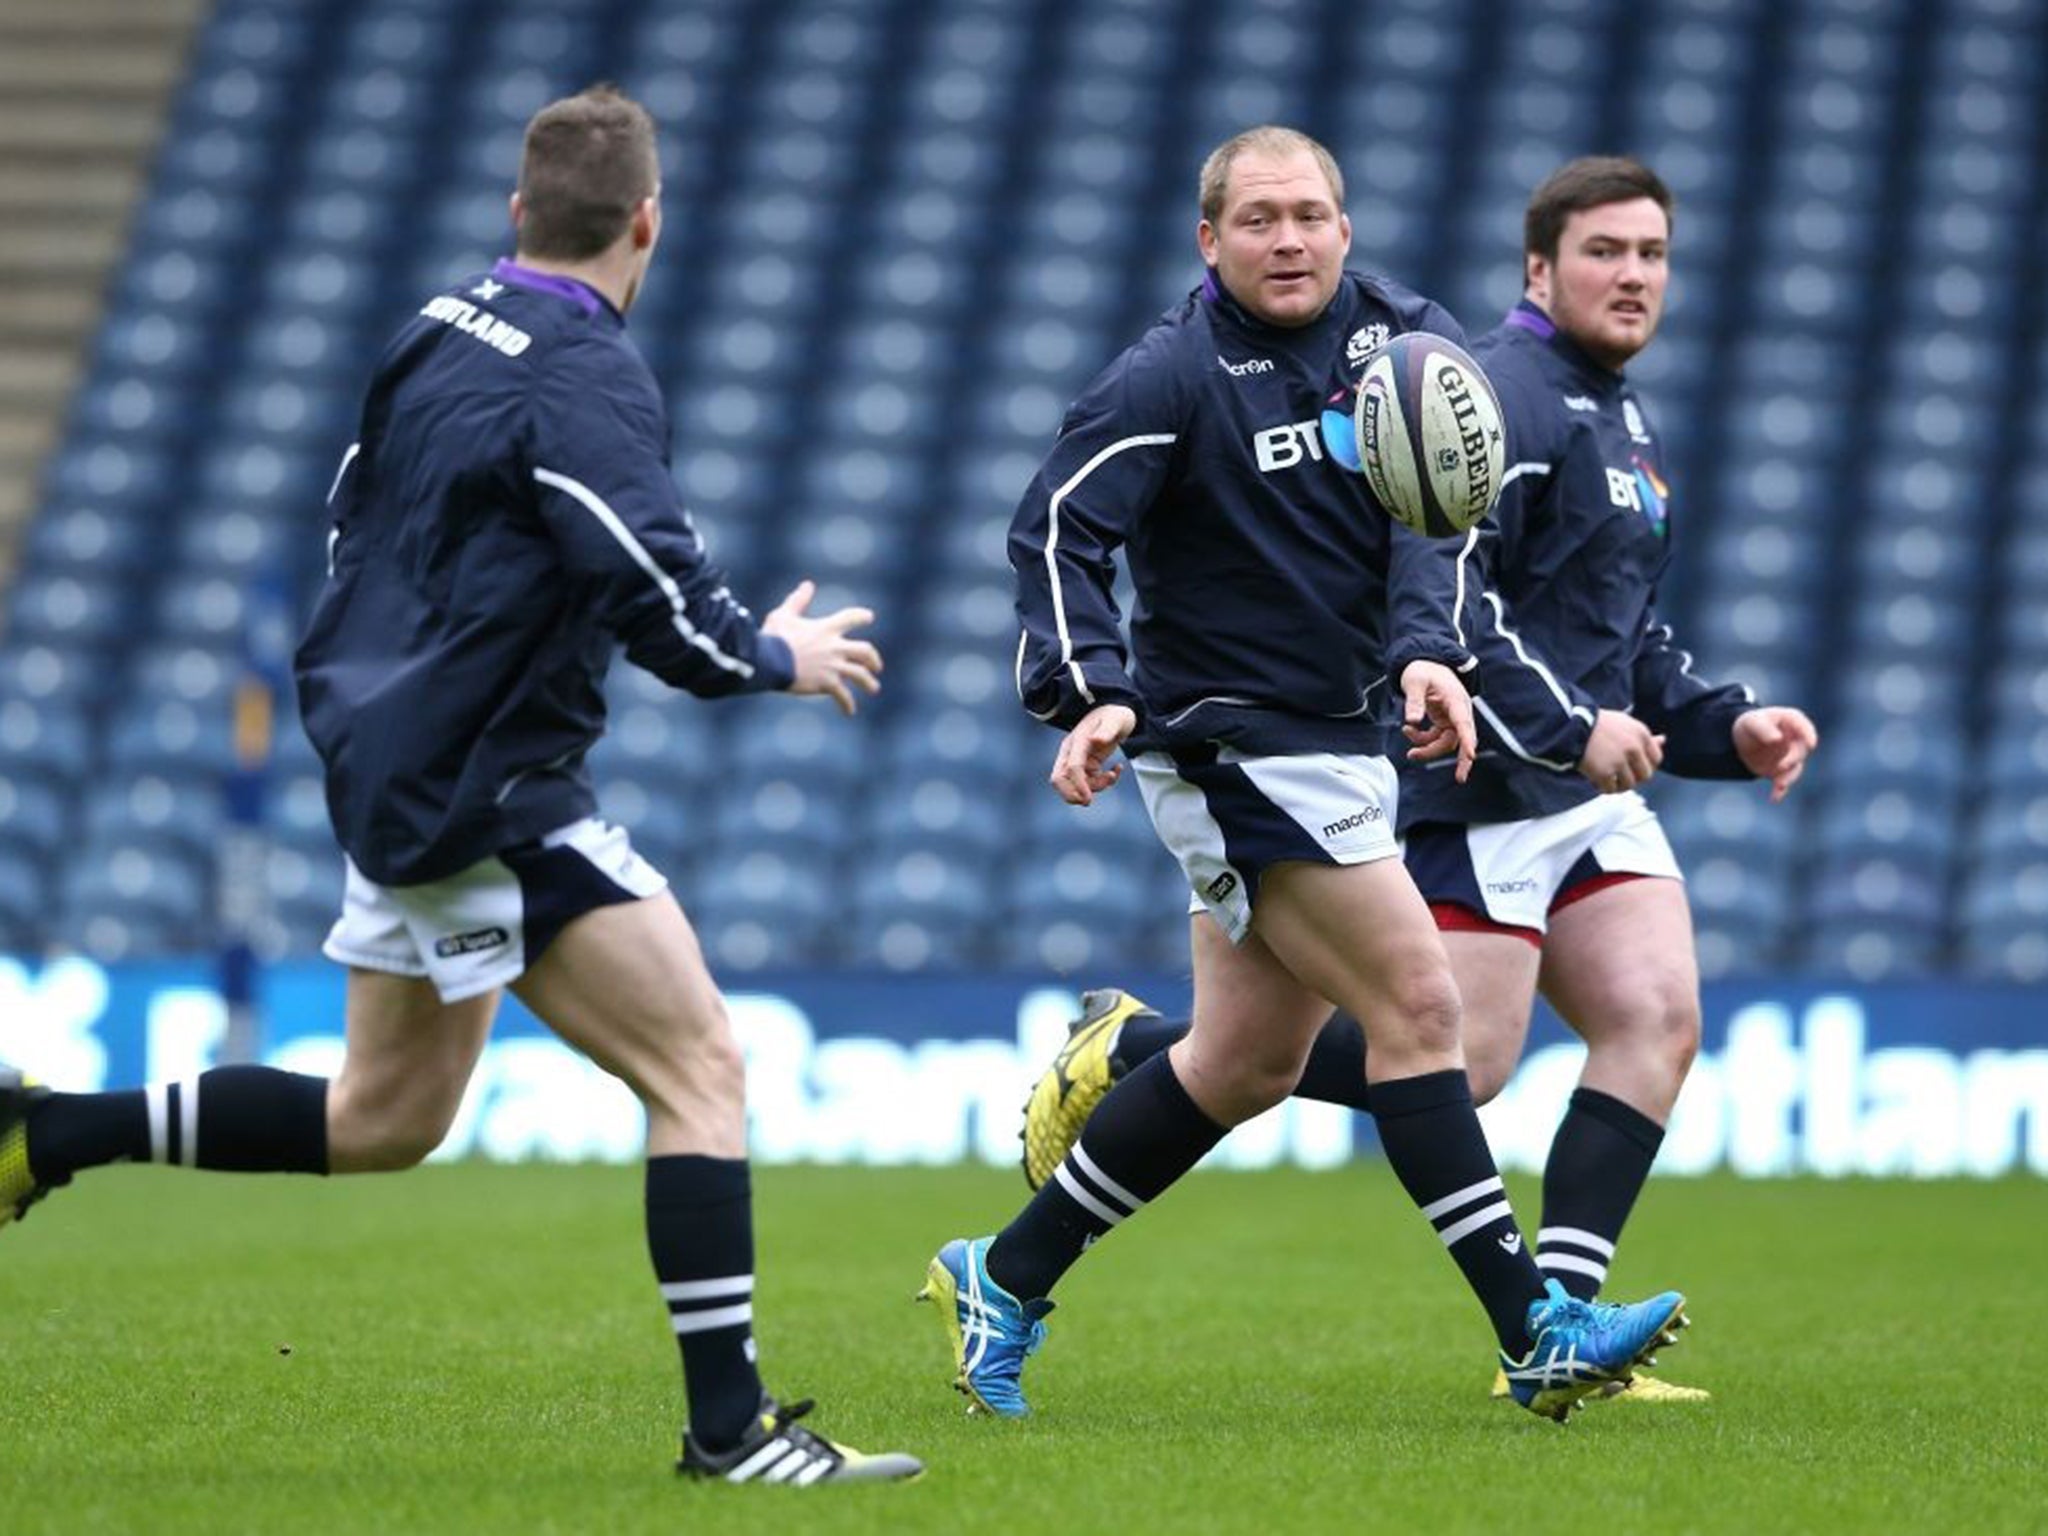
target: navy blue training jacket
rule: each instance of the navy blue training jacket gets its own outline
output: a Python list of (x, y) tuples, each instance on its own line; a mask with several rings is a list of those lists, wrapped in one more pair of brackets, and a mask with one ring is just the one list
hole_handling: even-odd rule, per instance
[[(1427, 329), (1463, 343), (1462, 331), (1444, 309), (1386, 278), (1347, 273), (1325, 314), (1301, 329), (1277, 328), (1251, 317), (1212, 277), (1099, 374), (1070, 409), (1049, 456), (1023, 496), (1008, 536), (1020, 624), (1017, 691), (1029, 712), (1064, 730), (1100, 703), (1124, 703), (1139, 715), (1131, 751), (1223, 741), (1249, 752), (1386, 751), (1389, 724), (1399, 716), (1385, 684), (1416, 658), (1468, 665), (1442, 605), (1412, 604), (1416, 622), (1389, 634), (1389, 584), (1428, 564), (1427, 543), (1383, 513), (1359, 472), (1348, 413), (1366, 354), (1390, 334)], [(1125, 549), (1137, 597), (1128, 655), (1113, 589), (1113, 553)]]
[(761, 632), (709, 559), (669, 476), (667, 422), (658, 387), (612, 306), (588, 286), (503, 263), (427, 302), (382, 355), (332, 492), (329, 574), (295, 661), (302, 720), (326, 767), (328, 803), (339, 842), (358, 868), (382, 885), (427, 883), (594, 812), (596, 799), (584, 758), (605, 725), (603, 683), (615, 648), (676, 687), (707, 696), (788, 687), (793, 669), (788, 645)]
[(1458, 637), (1478, 654), (1483, 696), (1475, 700), (1482, 750), (1468, 782), (1460, 787), (1440, 765), (1404, 765), (1399, 822), (1500, 822), (1552, 814), (1591, 799), (1599, 791), (1576, 771), (1600, 708), (1627, 711), (1666, 737), (1663, 771), (1703, 778), (1750, 778), (1733, 747), (1732, 724), (1754, 701), (1747, 688), (1703, 682), (1655, 610), (1655, 592), (1671, 556), (1671, 506), (1655, 432), (1627, 379), (1590, 359), (1526, 300), (1473, 348), (1500, 399), (1508, 432), (1508, 466), (1497, 511), (1462, 541), (1442, 541), (1433, 552), (1443, 572), (1436, 581), (1404, 583), (1395, 622), (1411, 626), (1441, 622), (1428, 605), (1445, 602), (1456, 612)]

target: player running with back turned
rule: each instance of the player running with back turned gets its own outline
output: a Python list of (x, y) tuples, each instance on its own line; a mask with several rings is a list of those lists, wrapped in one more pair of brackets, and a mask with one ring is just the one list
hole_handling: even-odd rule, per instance
[[(1656, 333), (1667, 283), (1672, 197), (1652, 171), (1625, 158), (1589, 157), (1566, 164), (1534, 192), (1526, 214), (1524, 301), (1474, 348), (1499, 394), (1509, 433), (1510, 471), (1493, 520), (1436, 553), (1458, 567), (1452, 582), (1404, 584), (1403, 600), (1465, 596), (1461, 609), (1396, 610), (1397, 627), (1453, 620), (1480, 659), (1482, 750), (1466, 783), (1432, 763), (1403, 768), (1400, 811), (1408, 868), (1432, 908), (1464, 1002), (1464, 1043), (1476, 1100), (1490, 1100), (1513, 1074), (1539, 987), (1590, 1051), (1546, 1166), (1537, 1265), (1577, 1296), (1597, 1296), (1699, 1041), (1698, 979), (1690, 919), (1677, 864), (1654, 814), (1634, 790), (1661, 768), (1685, 777), (1770, 779), (1775, 802), (1797, 782), (1818, 735), (1798, 709), (1757, 706), (1745, 689), (1705, 684), (1655, 612), (1654, 595), (1671, 555), (1671, 509), (1655, 432), (1621, 369)], [(1052, 1175), (1111, 1083), (1188, 1033), (1119, 989), (1091, 991), (1069, 1041), (1026, 1106), (1025, 1168), (1034, 1189)], [(1367, 1031), (1340, 1015), (1317, 1036), (1298, 1093), (1369, 1109)], [(1631, 1401), (1697, 1400), (1707, 1394), (1637, 1374), (1621, 1395)]]
[[(1630, 1307), (1589, 1304), (1545, 1284), (1521, 1238), (1476, 1116), (1458, 1043), (1459, 1002), (1442, 943), (1394, 842), (1389, 691), (1399, 692), (1414, 750), (1431, 759), (1472, 752), (1470, 704), (1455, 669), (1471, 659), (1444, 619), (1403, 629), (1388, 624), (1389, 588), (1443, 576), (1426, 542), (1398, 527), (1312, 436), (1327, 402), (1349, 394), (1372, 346), (1398, 330), (1462, 335), (1444, 310), (1397, 284), (1343, 271), (1350, 236), (1339, 171), (1321, 144), (1270, 126), (1232, 137), (1203, 166), (1197, 236), (1208, 278), (1086, 389), (1017, 511), (1010, 544), (1023, 629), (1016, 669), (1025, 707), (1065, 731), (1051, 779), (1064, 798), (1083, 806), (1118, 782), (1110, 755), (1128, 745), (1148, 812), (1204, 909), (1192, 919), (1196, 1012), (1190, 1035), (1116, 1084), (1033, 1200), (996, 1236), (948, 1242), (930, 1264), (925, 1294), (943, 1306), (959, 1387), (975, 1406), (1010, 1417), (1026, 1412), (1020, 1371), (1043, 1338), (1051, 1288), (1088, 1245), (1163, 1193), (1233, 1126), (1286, 1096), (1333, 1001), (1367, 1022), (1376, 1116), (1389, 1161), (1485, 1307), (1518, 1402), (1556, 1419), (1601, 1383), (1621, 1378), (1684, 1321), (1676, 1292)], [(1127, 661), (1110, 584), (1111, 555), (1124, 547), (1140, 602)]]
[(296, 662), (303, 718), (326, 766), (329, 807), (348, 862), (344, 909), (325, 950), (348, 967), (345, 1059), (334, 1081), (252, 1066), (220, 1067), (183, 1083), (88, 1096), (50, 1093), (0, 1068), (0, 1225), (82, 1170), (124, 1160), (226, 1170), (343, 1173), (409, 1168), (430, 1154), (450, 1127), (507, 986), (559, 1035), (629, 1085), (647, 1111), (646, 1235), (682, 1358), (689, 1415), (678, 1470), (701, 1479), (802, 1484), (915, 1477), (921, 1464), (904, 1454), (863, 1456), (797, 1424), (810, 1403), (779, 1404), (762, 1389), (752, 1329), (754, 1265), (741, 1055), (692, 929), (661, 876), (634, 853), (623, 831), (599, 819), (585, 756), (603, 731), (603, 680), (615, 648), (680, 689), (707, 697), (770, 690), (831, 697), (850, 714), (858, 691), (876, 691), (879, 653), (851, 633), (872, 620), (863, 608), (810, 617), (808, 582), (759, 623), (729, 595), (673, 489), (659, 386), (623, 330), (662, 228), (654, 124), (637, 104), (603, 86), (545, 107), (528, 126), (513, 215), (518, 255), (430, 300), (382, 355), (333, 490), (329, 575)]

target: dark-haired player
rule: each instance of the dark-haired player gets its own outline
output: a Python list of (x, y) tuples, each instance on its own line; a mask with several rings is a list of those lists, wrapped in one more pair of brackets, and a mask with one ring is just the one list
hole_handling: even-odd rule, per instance
[[(1198, 238), (1208, 280), (1103, 372), (1075, 404), (1011, 526), (1022, 631), (1016, 674), (1025, 707), (1064, 731), (1051, 782), (1067, 801), (1084, 806), (1119, 780), (1111, 755), (1127, 749), (1155, 829), (1181, 864), (1202, 909), (1192, 919), (1196, 1011), (1190, 1034), (1116, 1084), (1028, 1205), (994, 1237), (949, 1241), (929, 1265), (927, 1295), (940, 1302), (954, 1348), (956, 1383), (975, 1406), (1011, 1417), (1025, 1412), (1021, 1367), (1042, 1338), (1051, 1288), (1088, 1245), (1160, 1195), (1234, 1126), (1292, 1090), (1313, 1037), (1335, 1002), (1368, 1022), (1374, 1111), (1389, 1161), (1487, 1311), (1517, 1401), (1559, 1419), (1586, 1393), (1623, 1376), (1682, 1319), (1676, 1292), (1628, 1308), (1589, 1304), (1545, 1285), (1522, 1239), (1476, 1117), (1459, 1043), (1459, 1002), (1440, 935), (1399, 857), (1386, 699), (1398, 693), (1419, 756), (1466, 761), (1473, 729), (1448, 612), (1403, 628), (1388, 622), (1389, 592), (1405, 562), (1430, 560), (1429, 544), (1397, 527), (1324, 447), (1323, 406), (1353, 386), (1373, 346), (1394, 332), (1426, 328), (1463, 340), (1446, 312), (1397, 284), (1344, 272), (1350, 233), (1338, 170), (1323, 146), (1293, 130), (1265, 127), (1239, 134), (1214, 150), (1201, 172)], [(1111, 555), (1125, 549), (1138, 600), (1128, 658), (1111, 589)]]
[[(1480, 657), (1482, 750), (1467, 782), (1426, 763), (1403, 770), (1400, 809), (1408, 869), (1432, 908), (1464, 1002), (1464, 1046), (1475, 1097), (1484, 1103), (1503, 1087), (1520, 1055), (1538, 988), (1590, 1047), (1587, 1062), (1547, 1161), (1536, 1264), (1577, 1296), (1597, 1295), (1699, 1040), (1698, 980), (1690, 918), (1677, 864), (1654, 814), (1633, 790), (1660, 768), (1686, 777), (1770, 779), (1775, 802), (1796, 783), (1818, 736), (1800, 710), (1756, 705), (1745, 689), (1704, 683), (1655, 612), (1654, 595), (1671, 554), (1670, 506), (1655, 433), (1621, 368), (1655, 335), (1667, 285), (1672, 199), (1659, 177), (1629, 159), (1596, 157), (1569, 162), (1534, 192), (1525, 220), (1525, 300), (1474, 348), (1499, 394), (1510, 434), (1507, 483), (1495, 516), (1448, 554), (1459, 566), (1453, 582), (1404, 584), (1403, 597), (1452, 593), (1460, 637)], [(1187, 1033), (1125, 992), (1091, 992), (1071, 1039), (1027, 1105), (1026, 1172), (1035, 1187), (1050, 1176), (1109, 1083)], [(1340, 1015), (1320, 1033), (1298, 1092), (1366, 1109), (1370, 1031)], [(1622, 1394), (1633, 1401), (1670, 1401), (1706, 1395), (1637, 1373)], [(1423, 624), (1445, 615), (1396, 611), (1396, 624)]]
[(348, 968), (346, 1059), (333, 1082), (261, 1067), (221, 1067), (184, 1083), (96, 1095), (51, 1094), (0, 1070), (0, 1224), (80, 1171), (119, 1160), (245, 1171), (361, 1172), (414, 1166), (446, 1135), (507, 986), (560, 1036), (628, 1083), (647, 1111), (646, 1231), (654, 1268), (682, 1352), (689, 1418), (679, 1470), (700, 1477), (795, 1484), (912, 1477), (921, 1466), (904, 1455), (862, 1456), (797, 1424), (809, 1403), (779, 1404), (762, 1390), (752, 1333), (754, 1262), (740, 1054), (693, 930), (662, 879), (598, 813), (585, 756), (603, 731), (603, 679), (616, 649), (677, 687), (706, 697), (775, 689), (830, 697), (851, 714), (856, 692), (876, 690), (879, 653), (852, 633), (873, 617), (858, 607), (812, 618), (807, 582), (759, 623), (731, 597), (673, 490), (661, 396), (624, 326), (661, 232), (655, 127), (642, 107), (605, 87), (548, 105), (529, 123), (513, 214), (518, 255), (428, 301), (382, 355), (334, 487), (328, 578), (296, 662), (303, 718), (326, 767), (329, 809), (348, 862), (345, 906), (325, 949)]

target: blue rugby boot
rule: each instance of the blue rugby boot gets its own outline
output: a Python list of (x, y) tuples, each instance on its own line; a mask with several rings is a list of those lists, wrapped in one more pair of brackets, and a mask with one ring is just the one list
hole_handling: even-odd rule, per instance
[(969, 1398), (969, 1414), (978, 1410), (1002, 1417), (1021, 1418), (1030, 1412), (1020, 1386), (1024, 1360), (1042, 1346), (1046, 1331), (1043, 1319), (1055, 1306), (1049, 1299), (1020, 1302), (989, 1278), (985, 1260), (993, 1237), (949, 1240), (929, 1263), (926, 1283), (914, 1299), (938, 1303), (953, 1350), (955, 1366), (954, 1388)]
[(1532, 1347), (1520, 1361), (1502, 1351), (1501, 1364), (1512, 1398), (1523, 1407), (1561, 1423), (1590, 1395), (1612, 1383), (1629, 1381), (1637, 1365), (1652, 1363), (1658, 1346), (1677, 1342), (1678, 1331), (1689, 1325), (1682, 1294), (1668, 1291), (1636, 1304), (1615, 1304), (1577, 1299), (1553, 1279), (1546, 1282), (1546, 1295), (1530, 1305), (1526, 1325)]

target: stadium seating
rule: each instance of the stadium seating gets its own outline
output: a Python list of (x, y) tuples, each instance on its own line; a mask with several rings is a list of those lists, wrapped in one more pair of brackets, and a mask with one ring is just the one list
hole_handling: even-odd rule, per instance
[[(0, 644), (0, 948), (132, 955), (206, 947), (232, 709), (255, 587), (282, 581), (303, 600), (321, 573), (325, 495), (380, 339), (433, 288), (500, 255), (521, 124), (538, 104), (597, 77), (620, 79), (662, 120), (670, 229), (633, 327), (671, 398), (677, 480), (737, 589), (765, 608), (802, 575), (880, 610), (888, 690), (853, 723), (788, 700), (698, 707), (621, 665), (598, 767), (612, 813), (681, 887), (721, 970), (833, 964), (1047, 968), (1084, 979), (1184, 961), (1183, 893), (1129, 786), (1078, 814), (1043, 788), (1055, 739), (1016, 709), (1006, 521), (1065, 407), (1094, 369), (1194, 282), (1193, 172), (1212, 141), (1256, 118), (1293, 120), (1329, 139), (1350, 174), (1356, 259), (1438, 294), (1476, 335), (1516, 297), (1521, 205), (1532, 182), (1570, 154), (1628, 148), (1659, 165), (1678, 190), (1677, 275), (1664, 335), (1634, 371), (1667, 438), (1679, 553), (1660, 602), (1707, 677), (1738, 677), (1817, 716), (1827, 745), (1791, 802), (1772, 808), (1756, 785), (1657, 785), (1656, 801), (1689, 868), (1707, 973), (2048, 978), (2048, 310), (2035, 290), (2048, 227), (2043, 0), (1501, 0), (1370, 0), (1345, 8), (1213, 0), (779, 0), (512, 0), (489, 9), (419, 0), (222, 0), (198, 41), (13, 582)], [(340, 887), (317, 771), (284, 698), (272, 782), (271, 950), (306, 953), (320, 942)]]

